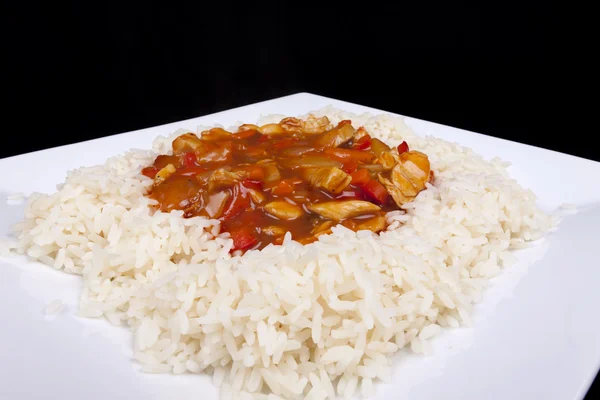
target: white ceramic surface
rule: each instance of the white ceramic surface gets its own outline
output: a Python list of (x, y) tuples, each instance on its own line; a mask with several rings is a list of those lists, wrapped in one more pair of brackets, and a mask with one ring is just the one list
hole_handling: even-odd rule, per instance
[[(426, 357), (402, 353), (396, 357), (392, 384), (377, 386), (377, 399), (579, 399), (583, 397), (600, 365), (600, 321), (597, 308), (600, 304), (600, 263), (598, 253), (600, 246), (600, 163), (419, 120), (407, 118), (407, 122), (418, 134), (430, 134), (468, 146), (486, 157), (498, 156), (511, 163), (510, 172), (521, 184), (535, 191), (545, 209), (554, 210), (563, 202), (578, 204), (579, 211), (568, 213), (558, 231), (532, 249), (520, 251), (518, 264), (506, 270), (497, 278), (474, 313), (474, 327), (446, 332), (434, 341), (434, 354)], [(142, 374), (130, 359), (131, 336), (125, 328), (117, 328), (102, 320), (81, 319), (75, 316), (80, 282), (78, 278), (20, 258), (0, 258), (0, 399), (122, 399), (135, 400), (192, 398), (197, 399), (218, 399), (218, 394), (206, 376), (188, 375), (179, 376)], [(377, 110), (309, 94), (302, 93), (207, 116), (0, 160), (0, 236), (7, 235), (10, 224), (19, 221), (24, 205), (7, 205), (5, 196), (18, 192), (53, 192), (69, 169), (101, 163), (107, 158), (132, 148), (149, 148), (155, 136), (167, 134), (178, 128), (195, 129), (196, 125), (232, 124), (238, 121), (251, 122), (266, 113), (297, 115), (329, 104), (355, 112)], [(44, 316), (45, 306), (54, 299), (60, 299), (68, 305), (55, 317)]]

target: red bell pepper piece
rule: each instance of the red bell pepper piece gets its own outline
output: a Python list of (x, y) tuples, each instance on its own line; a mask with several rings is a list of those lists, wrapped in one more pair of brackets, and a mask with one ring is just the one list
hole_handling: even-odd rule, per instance
[(241, 228), (237, 228), (230, 231), (231, 238), (233, 239), (234, 245), (232, 250), (245, 250), (249, 249), (254, 246), (258, 243), (258, 238), (256, 234), (251, 227), (242, 227)]
[(273, 188), (272, 192), (274, 195), (281, 196), (287, 196), (292, 194), (294, 189), (294, 186), (296, 182), (296, 180), (292, 179), (285, 179), (281, 181), (280, 181), (278, 185)]
[(182, 176), (195, 176), (204, 172), (208, 171), (209, 170), (203, 167), (191, 166), (193, 167), (188, 167), (177, 171), (178, 174)]
[(358, 162), (354, 160), (351, 160), (343, 164), (342, 170), (345, 172), (350, 174), (356, 171), (358, 167)]
[(273, 144), (273, 149), (277, 150), (281, 150), (292, 146), (299, 139), (293, 138), (284, 138), (280, 140)]
[(221, 218), (224, 221), (230, 220), (244, 211), (250, 206), (250, 200), (249, 196), (246, 192), (241, 190), (236, 186), (234, 189), (233, 197), (226, 210)]
[(360, 169), (350, 174), (352, 179), (351, 183), (356, 186), (362, 186), (368, 182), (371, 179), (368, 171), (364, 169)]
[(373, 159), (374, 157), (373, 153), (356, 150), (337, 148), (329, 147), (324, 148), (324, 153), (329, 156), (344, 162), (352, 160), (356, 161), (367, 162)]
[(193, 152), (185, 152), (183, 158), (183, 166), (186, 168), (196, 166), (197, 161), (197, 157), (195, 153)]
[(369, 180), (366, 184), (361, 187), (363, 191), (368, 198), (379, 204), (384, 204), (388, 201), (389, 195), (385, 188), (382, 184), (375, 180)]
[(158, 169), (156, 167), (152, 166), (151, 167), (147, 167), (142, 169), (141, 173), (146, 176), (152, 179), (154, 179), (157, 173), (158, 173)]
[(353, 149), (360, 150), (365, 150), (371, 147), (371, 137), (368, 135), (364, 135), (357, 141), (352, 145)]
[(405, 152), (409, 151), (409, 147), (405, 140), (399, 145), (398, 146), (398, 153), (401, 154), (405, 153)]
[(242, 185), (247, 188), (257, 190), (262, 191), (262, 182), (260, 181), (249, 179), (245, 179), (242, 181)]
[(255, 165), (251, 166), (243, 167), (242, 170), (247, 178), (248, 179), (256, 181), (263, 181), (265, 177), (265, 172), (263, 168), (257, 165)]

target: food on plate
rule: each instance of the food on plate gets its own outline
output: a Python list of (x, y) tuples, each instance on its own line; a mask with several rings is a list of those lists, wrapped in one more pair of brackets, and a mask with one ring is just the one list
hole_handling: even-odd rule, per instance
[(161, 211), (182, 210), (186, 218), (200, 216), (221, 220), (221, 232), (229, 232), (234, 242), (233, 250), (261, 249), (271, 243), (281, 244), (287, 231), (291, 234), (291, 238), (305, 244), (318, 240), (314, 228), (333, 221), (353, 230), (370, 230), (377, 233), (385, 229), (385, 215), (411, 201), (424, 189), (433, 175), (428, 158), (424, 153), (410, 150), (406, 141), (392, 148), (377, 139), (373, 140), (363, 126), (356, 130), (351, 120), (342, 120), (334, 127), (326, 116), (318, 118), (311, 116), (306, 120), (288, 117), (276, 124), (270, 123), (262, 126), (243, 124), (233, 133), (217, 127), (204, 131), (198, 136), (190, 132), (178, 136), (172, 143), (172, 154), (158, 155), (152, 165), (144, 168), (141, 173), (155, 180), (147, 195), (157, 201), (156, 209)]
[(467, 148), (438, 138), (415, 134), (400, 116), (353, 114), (329, 107), (304, 116), (266, 116), (230, 128), (200, 127), (194, 134), (189, 128), (156, 139), (152, 151), (136, 150), (111, 158), (105, 164), (71, 171), (55, 193), (30, 195), (22, 222), (17, 225), (11, 250), (66, 272), (83, 275), (79, 316), (104, 318), (116, 325), (125, 325), (133, 331), (133, 358), (143, 371), (158, 373), (209, 373), (226, 398), (264, 398), (268, 393), (284, 398), (330, 399), (355, 395), (372, 396), (377, 382), (391, 380), (391, 357), (404, 347), (419, 354), (431, 352), (431, 339), (443, 329), (471, 324), (471, 307), (481, 299), (485, 288), (514, 258), (512, 251), (544, 236), (557, 222), (537, 206), (534, 194), (511, 179), (502, 160), (486, 160)]

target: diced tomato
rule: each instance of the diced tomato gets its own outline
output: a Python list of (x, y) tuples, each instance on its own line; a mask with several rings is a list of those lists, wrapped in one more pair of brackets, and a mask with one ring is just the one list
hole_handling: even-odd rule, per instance
[(152, 166), (151, 167), (147, 167), (142, 169), (141, 173), (146, 176), (152, 179), (154, 179), (157, 173), (158, 173), (158, 169), (156, 167)]
[(232, 250), (245, 250), (249, 249), (257, 244), (259, 240), (256, 234), (251, 227), (242, 227), (230, 231), (231, 238), (233, 239), (234, 245)]
[(260, 181), (264, 180), (265, 176), (265, 172), (263, 168), (257, 165), (252, 165), (254, 166), (247, 166), (240, 169), (243, 173), (245, 178), (249, 179), (251, 180)]
[(196, 166), (197, 158), (195, 153), (193, 152), (185, 152), (183, 156), (183, 163), (184, 167), (191, 167)]
[(362, 186), (362, 188), (366, 196), (371, 200), (379, 204), (384, 204), (388, 201), (389, 195), (385, 188), (382, 184), (375, 180), (370, 180)]
[(371, 139), (370, 135), (364, 135), (357, 141), (353, 144), (352, 148), (358, 150), (365, 150), (371, 147)]
[(347, 173), (352, 173), (357, 170), (358, 166), (358, 162), (354, 160), (351, 160), (343, 164), (342, 170)]
[(356, 186), (360, 186), (364, 185), (371, 180), (371, 179), (370, 175), (368, 171), (364, 169), (360, 169), (350, 174), (350, 175), (352, 179), (351, 183)]
[(230, 202), (226, 210), (221, 218), (222, 220), (226, 221), (233, 218), (241, 213), (247, 209), (250, 205), (250, 199), (247, 193), (244, 193), (236, 187), (234, 190), (233, 198)]
[(401, 154), (405, 153), (405, 152), (409, 151), (409, 147), (405, 140), (399, 145), (398, 146), (398, 153)]
[(242, 185), (247, 188), (252, 189), (258, 190), (262, 191), (262, 182), (260, 181), (248, 179), (244, 179), (242, 182)]
[(337, 148), (327, 147), (323, 150), (325, 154), (332, 157), (344, 162), (352, 160), (357, 161), (367, 162), (373, 159), (374, 157), (373, 153), (356, 150)]
[(258, 131), (257, 131), (253, 129), (249, 129), (244, 131), (232, 134), (231, 137), (234, 139), (241, 140), (250, 138), (258, 134)]
[(258, 142), (261, 143), (262, 143), (269, 140), (269, 136), (268, 135), (264, 135), (260, 134), (262, 135), (258, 138)]
[(287, 196), (292, 194), (294, 189), (294, 180), (292, 179), (285, 179), (281, 181), (280, 181), (278, 185), (273, 188), (272, 192), (274, 195), (281, 196)]

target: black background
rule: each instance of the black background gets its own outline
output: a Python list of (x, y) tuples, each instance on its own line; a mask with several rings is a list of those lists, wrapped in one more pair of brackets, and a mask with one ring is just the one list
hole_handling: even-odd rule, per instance
[(516, 8), (490, 5), (475, 7), (462, 4), (402, 3), (374, 3), (310, 6), (293, 2), (267, 6), (256, 2), (237, 3), (223, 2), (187, 7), (155, 7), (146, 3), (109, 6), (105, 3), (84, 3), (68, 6), (52, 3), (40, 7), (28, 2), (13, 3), (5, 35), (8, 71), (4, 93), (10, 104), (9, 122), (25, 127), (27, 133), (8, 140), (5, 132), (0, 152), (2, 157), (180, 120), (299, 92), (310, 92), (593, 159), (600, 160), (599, 151), (584, 142), (557, 138), (568, 130), (558, 119), (560, 98), (556, 91), (566, 77), (557, 65), (556, 38), (561, 35), (557, 13), (548, 2), (537, 5), (522, 3)]
[(53, 4), (37, 7), (28, 2), (17, 2), (5, 36), (9, 54), (8, 97), (15, 110), (7, 115), (17, 123), (28, 122), (37, 138), (28, 137), (2, 148), (1, 157), (180, 120), (297, 92), (306, 91), (597, 160), (600, 152), (584, 141), (560, 140), (553, 135), (568, 133), (568, 127), (558, 122), (560, 96), (556, 92), (566, 73), (556, 65), (562, 57), (555, 44), (563, 33), (549, 2), (539, 5), (520, 3), (518, 8), (424, 3), (421, 8), (410, 3), (324, 5), (300, 7), (295, 1), (270, 6), (248, 2), (239, 4), (225, 1), (196, 7), (163, 7), (126, 3), (113, 6), (83, 2), (70, 6)]

